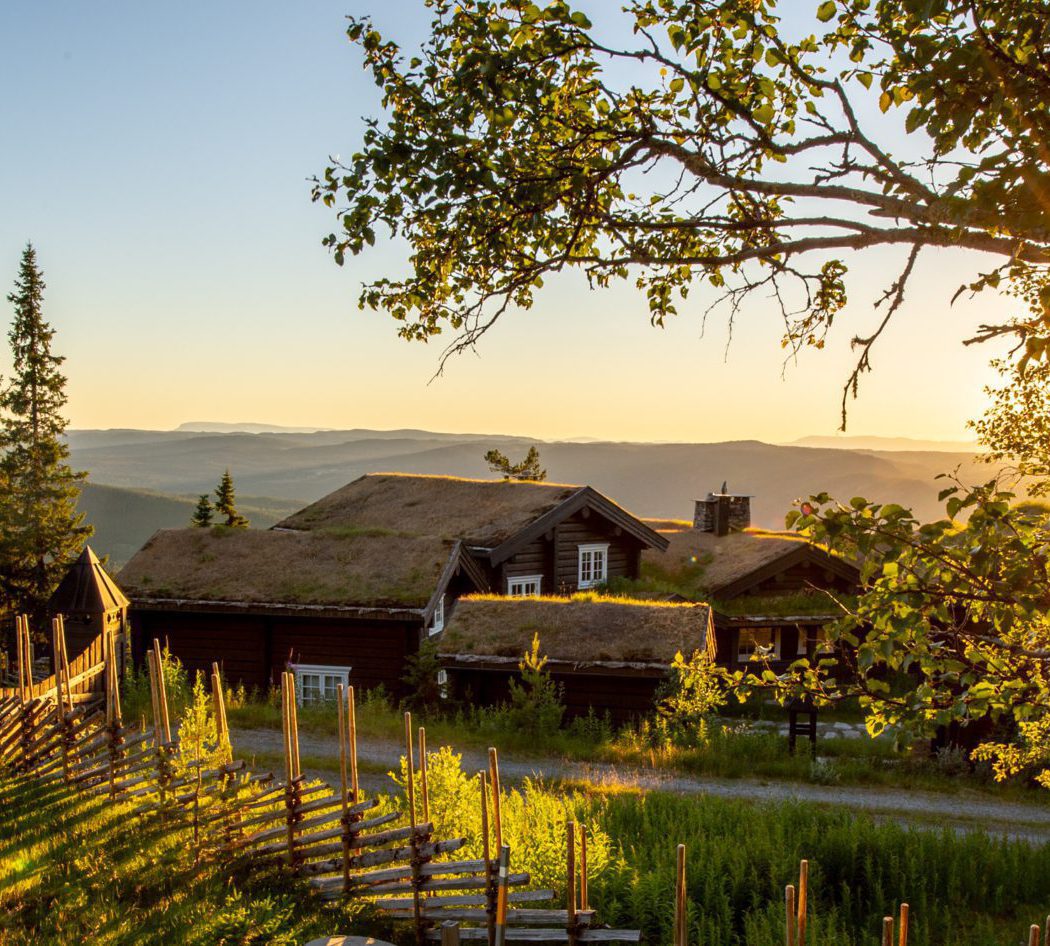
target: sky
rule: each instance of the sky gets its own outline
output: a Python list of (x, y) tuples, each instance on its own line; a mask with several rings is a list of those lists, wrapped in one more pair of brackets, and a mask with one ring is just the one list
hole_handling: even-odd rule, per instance
[[(532, 310), (507, 316), (472, 353), (453, 359), (435, 379), (442, 343), (404, 343), (389, 316), (356, 308), (361, 282), (400, 270), (402, 251), (387, 242), (337, 268), (320, 241), (336, 224), (333, 213), (309, 199), (309, 177), (323, 171), (329, 155), (351, 155), (360, 138), (363, 117), (379, 114), (378, 95), (345, 33), (347, 13), (372, 13), (381, 31), (407, 43), (425, 36), (428, 19), (421, 0), (261, 0), (255, 3), (57, 4), (9, 0), (0, 6), (0, 255), (0, 287), (11, 287), (26, 240), (34, 242), (48, 287), (44, 313), (57, 331), (56, 349), (67, 358), (68, 419), (76, 428), (172, 428), (185, 421), (255, 422), (339, 428), (416, 428), (525, 435), (545, 439), (584, 437), (639, 441), (787, 440), (836, 432), (841, 388), (853, 364), (849, 338), (877, 324), (872, 304), (903, 262), (900, 252), (882, 250), (851, 259), (851, 304), (837, 320), (826, 349), (785, 364), (777, 315), (768, 299), (753, 298), (737, 320), (730, 345), (725, 320), (715, 316), (701, 332), (702, 295), (663, 330), (649, 326), (646, 300), (629, 285), (594, 293), (574, 274), (548, 282)], [(849, 433), (953, 440), (967, 437), (966, 420), (982, 413), (992, 350), (959, 344), (976, 325), (1007, 312), (1004, 303), (988, 297), (949, 303), (953, 292), (987, 261), (959, 253), (938, 250), (927, 255), (903, 306), (873, 356), (875, 369), (850, 407)], [(0, 374), (8, 368), (6, 348), (0, 352)]]

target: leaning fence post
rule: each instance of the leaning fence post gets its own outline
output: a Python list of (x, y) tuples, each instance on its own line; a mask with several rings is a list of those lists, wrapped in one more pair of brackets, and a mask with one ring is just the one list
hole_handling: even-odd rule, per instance
[(900, 907), (900, 924), (898, 946), (907, 946), (908, 939), (909, 913), (910, 909), (908, 903), (902, 903)]
[(480, 789), (482, 849), (483, 870), (485, 881), (485, 888), (488, 942), (489, 946), (494, 946), (495, 936), (496, 889), (490, 854), (490, 840), (487, 773), (483, 770), (478, 773)]
[(589, 911), (588, 871), (587, 866), (587, 842), (586, 825), (582, 823), (579, 826), (579, 857), (580, 879), (580, 909), (584, 911)]
[(337, 684), (339, 749), (340, 767), (340, 795), (342, 815), (341, 820), (342, 864), (342, 887), (344, 896), (348, 893), (350, 882), (350, 824), (348, 800), (347, 745), (347, 727), (348, 719), (343, 715), (344, 705), (344, 684)]
[(501, 794), (497, 748), (489, 747), (489, 776), (492, 793), (492, 818), (495, 840), (495, 846), (498, 852), (502, 847), (503, 843), (501, 811)]
[(796, 946), (796, 891), (794, 885), (788, 884), (785, 889), (786, 931), (786, 946)]
[(568, 821), (566, 825), (566, 868), (567, 910), (566, 925), (570, 946), (576, 942), (576, 933), (577, 917), (575, 839), (576, 827), (574, 822)]
[(348, 729), (350, 758), (351, 799), (355, 804), (361, 800), (359, 791), (357, 747), (357, 734), (355, 700), (355, 691), (353, 686), (348, 686)]
[(500, 849), (498, 867), (496, 924), (495, 929), (495, 946), (504, 946), (506, 938), (507, 900), (509, 876), (509, 863), (510, 851), (509, 846), (503, 845)]
[(420, 726), (418, 731), (419, 745), (419, 759), (421, 787), (422, 819), (424, 823), (429, 822), (429, 800), (425, 727)]

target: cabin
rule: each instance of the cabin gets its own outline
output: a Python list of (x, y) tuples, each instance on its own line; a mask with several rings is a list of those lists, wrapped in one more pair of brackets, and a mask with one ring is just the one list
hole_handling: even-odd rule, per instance
[(480, 593), (519, 598), (556, 594), (570, 595), (617, 579), (638, 580), (643, 553), (667, 547), (669, 540), (589, 486), (384, 473), (364, 475), (264, 531), (226, 528), (160, 530), (123, 568), (118, 579), (130, 601), (133, 653), (138, 660), (152, 638), (162, 639), (192, 674), (218, 660), (229, 680), (265, 690), (276, 682), (282, 670), (294, 667), (302, 700), (328, 698), (341, 681), (365, 689), (382, 685), (395, 696), (402, 694), (405, 663), (427, 637), (441, 633), (463, 595)]
[(695, 502), (692, 521), (666, 520), (649, 522), (669, 541), (665, 551), (644, 553), (642, 586), (675, 587), (674, 597), (711, 603), (718, 661), (734, 667), (762, 657), (778, 672), (800, 657), (812, 657), (826, 646), (825, 626), (841, 615), (841, 607), (860, 591), (860, 574), (858, 564), (824, 550), (796, 534), (752, 528), (749, 495), (729, 493), (724, 489)]
[(677, 653), (713, 652), (712, 610), (705, 604), (661, 602), (587, 595), (522, 598), (476, 594), (461, 598), (439, 640), (439, 655), (449, 698), (473, 704), (494, 705), (509, 699), (509, 681), (518, 675), (520, 661), (537, 636), (553, 682), (560, 687), (567, 717), (585, 715), (592, 709), (618, 723), (651, 711), (657, 691)]

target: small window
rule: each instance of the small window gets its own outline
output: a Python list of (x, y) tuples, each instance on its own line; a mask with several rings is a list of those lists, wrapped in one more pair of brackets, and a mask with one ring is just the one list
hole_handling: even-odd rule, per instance
[(533, 575), (531, 576), (521, 576), (508, 578), (508, 582), (507, 595), (513, 597), (537, 597), (541, 595), (542, 575)]
[(439, 633), (443, 630), (445, 621), (445, 598), (443, 594), (438, 600), (431, 621), (428, 631), (430, 637)]
[(578, 546), (579, 551), (578, 588), (588, 588), (606, 581), (607, 577), (608, 544), (595, 544)]
[(294, 664), (289, 667), (294, 675), (297, 699), (300, 705), (333, 700), (337, 699), (337, 688), (339, 684), (348, 685), (351, 667)]
[(811, 648), (816, 656), (833, 652), (833, 645), (828, 641), (826, 627), (822, 626), (811, 626), (799, 629), (798, 656), (806, 656)]
[(780, 629), (768, 628), (740, 628), (737, 652), (737, 661), (742, 662), (764, 658), (780, 659)]
[(436, 676), (436, 681), (438, 686), (441, 699), (447, 699), (448, 695), (448, 677), (447, 670), (443, 669), (438, 669)]

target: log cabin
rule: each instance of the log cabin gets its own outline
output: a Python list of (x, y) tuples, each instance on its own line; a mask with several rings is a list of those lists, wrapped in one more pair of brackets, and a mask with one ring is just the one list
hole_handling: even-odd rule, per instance
[(688, 656), (698, 651), (713, 654), (712, 610), (705, 604), (650, 601), (586, 594), (521, 598), (472, 594), (461, 599), (438, 643), (448, 697), (471, 704), (492, 705), (507, 701), (510, 680), (518, 675), (522, 655), (528, 652), (536, 635), (553, 681), (559, 687), (568, 718), (585, 715), (592, 709), (618, 723), (652, 710), (656, 693), (678, 651)]
[(428, 636), (440, 634), (461, 596), (474, 592), (516, 597), (574, 593), (618, 580), (639, 580), (643, 552), (666, 548), (669, 540), (589, 486), (382, 473), (363, 476), (264, 531), (226, 528), (159, 530), (120, 571), (119, 580), (130, 601), (133, 653), (138, 658), (154, 636), (164, 641), (191, 673), (219, 662), (229, 680), (266, 690), (285, 667), (295, 667), (301, 699), (327, 698), (341, 681), (366, 689), (382, 685), (395, 696), (401, 693), (406, 660)]

